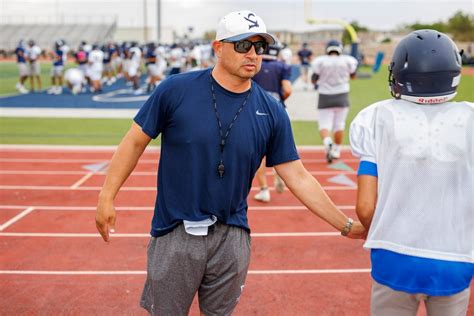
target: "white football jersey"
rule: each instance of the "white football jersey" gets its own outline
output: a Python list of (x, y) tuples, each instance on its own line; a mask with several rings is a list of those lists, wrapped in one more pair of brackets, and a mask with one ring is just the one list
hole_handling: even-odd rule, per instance
[(65, 71), (64, 77), (65, 81), (70, 83), (70, 84), (74, 86), (75, 85), (82, 84), (85, 80), (83, 72), (76, 68), (71, 68)]
[(28, 58), (32, 61), (33, 61), (37, 60), (40, 56), (42, 51), (40, 47), (36, 45), (30, 47), (26, 50), (26, 54)]
[(142, 53), (139, 47), (132, 47), (131, 49), (130, 47), (131, 60), (133, 63), (140, 64), (141, 60)]
[(182, 66), (182, 61), (184, 54), (183, 50), (179, 47), (173, 48), (170, 52), (171, 67), (173, 67), (178, 68)]
[(354, 57), (347, 55), (322, 55), (314, 59), (311, 64), (313, 72), (319, 75), (318, 84), (318, 89), (319, 93), (328, 95), (346, 93), (350, 91), (349, 83), (351, 74), (355, 73), (358, 63)]
[(94, 71), (102, 71), (103, 67), (103, 60), (104, 54), (101, 50), (97, 49), (94, 49), (96, 50), (92, 50), (89, 54), (88, 59), (90, 65), (90, 69)]
[(280, 56), (281, 60), (285, 62), (285, 64), (290, 65), (292, 64), (292, 61), (293, 55), (291, 50), (288, 46), (280, 51)]
[(434, 259), (467, 262), (473, 262), (474, 246), (474, 103), (466, 102), (449, 102), (432, 105), (417, 104), (403, 100), (390, 99), (376, 103), (362, 110), (351, 123), (350, 138), (353, 153), (363, 161), (373, 162), (377, 165), (378, 179), (378, 194), (376, 208), (365, 246), (367, 248), (380, 248), (404, 254)]

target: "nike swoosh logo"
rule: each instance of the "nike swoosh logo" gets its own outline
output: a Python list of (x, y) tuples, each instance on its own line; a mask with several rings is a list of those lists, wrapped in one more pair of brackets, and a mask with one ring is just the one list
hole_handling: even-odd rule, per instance
[(267, 116), (270, 114), (266, 113), (259, 112), (259, 111), (258, 109), (256, 112), (257, 115), (262, 116)]

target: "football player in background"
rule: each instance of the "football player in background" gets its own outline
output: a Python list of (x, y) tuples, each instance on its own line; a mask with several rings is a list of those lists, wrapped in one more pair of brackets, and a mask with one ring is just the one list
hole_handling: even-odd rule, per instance
[(62, 94), (63, 84), (64, 62), (66, 58), (64, 51), (62, 48), (64, 44), (61, 40), (57, 40), (54, 45), (54, 49), (51, 53), (52, 62), (51, 75), (51, 79), (52, 87), (46, 92), (49, 94), (55, 94), (57, 95)]
[(42, 52), (41, 48), (37, 45), (34, 40), (29, 40), (28, 45), (28, 49), (27, 47), (26, 53), (29, 69), (28, 71), (30, 80), (30, 86), (31, 92), (35, 91), (34, 85), (34, 81), (36, 80), (38, 91), (42, 91), (42, 84), (40, 75), (41, 71), (39, 60), (40, 56)]
[(24, 40), (20, 40), (15, 50), (15, 55), (16, 55), (19, 74), (19, 80), (17, 84), (16, 83), (16, 88), (20, 93), (24, 94), (28, 93), (28, 91), (24, 86), (24, 84), (29, 74), (27, 63), (26, 49)]
[(313, 60), (312, 65), (313, 74), (312, 79), (313, 84), (318, 84), (318, 93), (319, 91), (317, 120), (318, 120), (320, 136), (326, 149), (326, 156), (329, 163), (334, 159), (340, 158), (340, 147), (343, 141), (346, 120), (349, 109), (349, 95), (350, 87), (349, 83), (350, 79), (355, 77), (358, 63), (354, 57), (342, 54), (343, 46), (338, 40), (332, 40), (327, 43), (326, 50), (326, 55), (319, 56)]

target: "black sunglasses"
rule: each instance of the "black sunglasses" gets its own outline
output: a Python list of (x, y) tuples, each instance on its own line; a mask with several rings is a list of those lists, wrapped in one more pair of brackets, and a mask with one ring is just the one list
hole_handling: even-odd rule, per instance
[(266, 41), (259, 41), (253, 42), (249, 40), (245, 39), (244, 40), (236, 41), (237, 42), (223, 40), (222, 42), (229, 43), (233, 43), (234, 45), (234, 50), (239, 53), (247, 53), (251, 50), (252, 46), (254, 46), (256, 54), (258, 55), (262, 55), (265, 51), (268, 45)]

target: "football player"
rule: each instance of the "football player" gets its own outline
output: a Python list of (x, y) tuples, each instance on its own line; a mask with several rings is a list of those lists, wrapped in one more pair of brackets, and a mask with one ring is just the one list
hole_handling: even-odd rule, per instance
[(342, 54), (343, 46), (338, 40), (332, 40), (327, 43), (326, 50), (326, 55), (319, 56), (313, 60), (311, 65), (313, 70), (312, 81), (313, 84), (318, 84), (318, 109), (317, 116), (319, 127), (320, 136), (326, 149), (326, 156), (329, 163), (334, 159), (340, 158), (340, 147), (343, 141), (346, 119), (349, 109), (349, 104), (350, 79), (355, 77), (358, 63), (354, 57)]
[(371, 315), (416, 315), (420, 301), (424, 301), (428, 316), (439, 315), (466, 315), (469, 302), (470, 286), (474, 270), (473, 251), (474, 234), (473, 197), (474, 104), (470, 102), (453, 102), (461, 77), (461, 56), (455, 44), (447, 35), (434, 30), (420, 30), (411, 33), (401, 40), (396, 47), (389, 67), (389, 84), (393, 98), (375, 103), (362, 110), (353, 121), (350, 128), (350, 139), (353, 153), (360, 158), (356, 212), (360, 220), (369, 232), (364, 247), (371, 250), (372, 275), (373, 281), (371, 303)]

